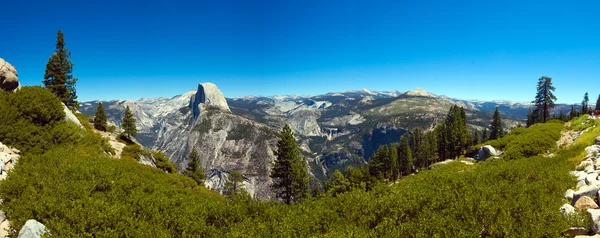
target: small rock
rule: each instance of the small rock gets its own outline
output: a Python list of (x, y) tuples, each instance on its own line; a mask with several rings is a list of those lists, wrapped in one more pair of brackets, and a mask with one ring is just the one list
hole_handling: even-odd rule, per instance
[(574, 194), (573, 205), (576, 200), (583, 196), (587, 196), (592, 197), (597, 195), (599, 190), (600, 190), (600, 184), (596, 184), (592, 185), (589, 185), (583, 186), (577, 190)]
[(564, 198), (570, 200), (572, 200), (574, 195), (574, 190), (570, 189), (568, 189), (565, 193)]
[(560, 209), (560, 211), (563, 216), (567, 216), (576, 213), (575, 208), (569, 204), (564, 204)]
[(584, 211), (591, 208), (592, 209), (596, 209), (600, 208), (592, 198), (588, 196), (581, 196), (576, 202), (574, 206), (576, 211)]
[(588, 234), (588, 230), (586, 228), (582, 227), (572, 227), (567, 230), (567, 234), (571, 237), (577, 236), (586, 235)]
[(595, 145), (596, 145), (600, 146), (600, 136), (599, 136), (595, 138)]
[(45, 226), (41, 223), (33, 219), (29, 219), (21, 229), (18, 234), (18, 238), (37, 238), (41, 237), (42, 234), (48, 233), (48, 231)]
[(499, 156), (500, 154), (493, 146), (489, 145), (484, 145), (479, 151), (477, 156), (477, 160), (480, 161), (485, 161), (487, 158), (492, 157)]
[(583, 161), (578, 165), (576, 169), (579, 171), (586, 171), (586, 170), (589, 166), (593, 166), (594, 165), (593, 161), (589, 160), (585, 160)]
[(0, 223), (4, 222), (6, 219), (6, 214), (5, 212), (0, 210)]

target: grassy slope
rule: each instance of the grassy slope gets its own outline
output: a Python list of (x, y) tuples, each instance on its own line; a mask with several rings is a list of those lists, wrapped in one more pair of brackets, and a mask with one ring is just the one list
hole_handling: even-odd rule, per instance
[[(486, 236), (525, 237), (557, 237), (569, 227), (569, 222), (560, 215), (558, 209), (564, 202), (562, 198), (564, 191), (573, 186), (576, 181), (567, 174), (582, 157), (582, 151), (600, 132), (598, 128), (586, 133), (571, 147), (558, 150), (554, 158), (539, 156), (509, 160), (505, 159), (468, 166), (458, 162), (453, 162), (437, 170), (428, 171), (403, 179), (393, 187), (381, 186), (372, 192), (354, 191), (335, 198), (324, 198), (288, 207), (281, 205), (276, 205), (267, 210), (262, 216), (244, 221), (232, 229), (232, 234), (243, 236), (268, 236), (268, 234), (280, 234), (284, 236), (303, 236), (320, 235), (329, 237), (342, 236), (403, 237), (476, 237), (482, 235)], [(555, 138), (560, 131), (548, 129), (554, 125), (541, 125), (533, 128), (536, 132), (526, 132), (542, 137)]]

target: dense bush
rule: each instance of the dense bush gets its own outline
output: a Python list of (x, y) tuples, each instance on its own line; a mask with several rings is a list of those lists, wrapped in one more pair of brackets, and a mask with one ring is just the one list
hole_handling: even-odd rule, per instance
[(554, 120), (545, 123), (534, 124), (528, 128), (516, 128), (503, 138), (487, 142), (487, 144), (494, 146), (496, 148), (504, 151), (503, 158), (511, 159), (524, 158), (539, 155), (555, 148), (556, 146), (556, 142), (560, 137), (561, 132), (564, 127), (562, 121)]
[(128, 160), (115, 160), (105, 156), (90, 156), (87, 147), (80, 146), (53, 150), (41, 155), (26, 156), (20, 160), (14, 171), (10, 172), (7, 180), (0, 184), (0, 190), (4, 201), (2, 208), (9, 216), (13, 227), (21, 227), (27, 219), (36, 219), (45, 224), (55, 237), (169, 237), (197, 235), (211, 235), (222, 225), (222, 221), (241, 219), (231, 212), (223, 199), (217, 194), (202, 187), (198, 187), (194, 181), (183, 176), (175, 174), (167, 174), (159, 170)]
[(65, 115), (60, 100), (46, 89), (37, 87), (24, 87), (20, 90), (14, 93), (8, 93), (0, 90), (0, 141), (5, 144), (13, 146), (25, 153), (41, 153), (52, 148), (62, 145), (85, 145), (89, 146), (90, 150), (111, 152), (112, 149), (101, 136), (92, 133), (81, 129), (73, 123), (69, 123), (64, 120)]

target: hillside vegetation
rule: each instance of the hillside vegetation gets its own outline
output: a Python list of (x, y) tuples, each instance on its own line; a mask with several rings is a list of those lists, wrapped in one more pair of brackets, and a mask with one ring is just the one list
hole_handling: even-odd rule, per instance
[[(38, 115), (36, 110), (28, 110), (27, 100), (16, 100), (20, 97), (49, 97), (43, 100), (28, 99), (44, 105), (49, 112), (62, 110), (59, 103), (41, 88), (27, 87), (13, 95), (0, 92), (0, 140), (25, 151), (23, 156), (5, 181), (0, 182), (0, 195), (3, 199), (2, 210), (6, 212), (14, 227), (20, 227), (29, 219), (35, 219), (45, 224), (55, 237), (306, 237), (314, 236), (333, 237), (347, 236), (368, 237), (558, 237), (572, 224), (558, 212), (564, 191), (576, 183), (568, 173), (580, 158), (582, 150), (600, 133), (599, 125), (583, 134), (571, 147), (556, 149), (555, 143), (564, 127), (563, 123), (555, 121), (514, 130), (502, 139), (489, 142), (507, 151), (500, 159), (469, 165), (453, 162), (435, 169), (404, 177), (391, 185), (372, 181), (361, 181), (360, 168), (345, 174), (349, 181), (340, 184), (348, 187), (337, 193), (325, 193), (292, 205), (273, 202), (258, 202), (244, 196), (225, 198), (201, 186), (184, 176), (141, 165), (133, 159), (112, 160), (105, 152), (106, 142), (97, 135), (64, 122), (61, 114), (46, 117)], [(20, 133), (42, 138), (31, 143)], [(540, 156), (548, 151), (554, 152), (554, 157)], [(18, 117), (6, 117), (8, 112), (18, 115)], [(41, 117), (45, 123), (38, 123)]]

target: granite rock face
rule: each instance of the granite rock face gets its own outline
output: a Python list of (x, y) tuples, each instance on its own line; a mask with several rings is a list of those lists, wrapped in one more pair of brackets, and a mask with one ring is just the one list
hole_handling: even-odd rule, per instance
[(202, 83), (198, 85), (198, 89), (194, 97), (191, 98), (190, 102), (190, 106), (193, 112), (194, 118), (198, 117), (200, 113), (199, 105), (203, 104), (208, 107), (217, 108), (227, 112), (231, 112), (228, 106), (226, 99), (222, 93), (215, 84), (206, 82), (208, 83)]
[(18, 75), (17, 71), (14, 66), (4, 60), (4, 59), (0, 58), (0, 88), (6, 91), (12, 92), (17, 90), (21, 88), (20, 83), (18, 80)]

